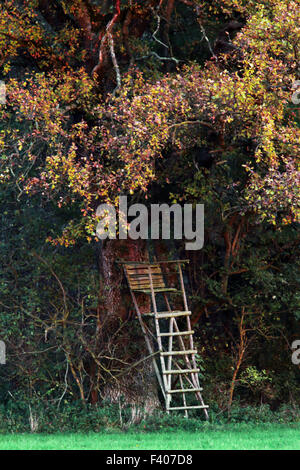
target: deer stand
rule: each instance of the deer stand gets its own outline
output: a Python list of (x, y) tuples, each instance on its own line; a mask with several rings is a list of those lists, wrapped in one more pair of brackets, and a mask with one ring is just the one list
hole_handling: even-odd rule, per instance
[[(200, 386), (196, 358), (197, 351), (194, 346), (193, 335), (190, 318), (191, 312), (188, 307), (181, 265), (189, 261), (183, 260), (155, 262), (152, 264), (145, 262), (136, 263), (123, 261), (120, 262), (123, 266), (139, 322), (149, 351), (160, 388), (164, 398), (167, 414), (171, 411), (184, 410), (185, 416), (188, 417), (188, 410), (197, 409), (203, 409), (206, 419), (208, 419), (208, 406), (204, 404), (201, 392), (203, 390)], [(178, 272), (181, 290), (166, 285), (163, 276), (161, 265), (166, 263), (174, 263)], [(142, 315), (138, 303), (139, 293), (150, 295), (152, 303), (153, 311)], [(182, 294), (183, 302), (183, 310), (172, 310), (168, 296), (170, 294)], [(158, 312), (156, 296), (162, 294), (167, 310)], [(151, 316), (154, 320), (154, 331), (150, 329), (144, 320)], [(171, 406), (174, 395), (180, 398), (181, 403)], [(199, 404), (190, 404), (190, 398), (193, 394)], [(156, 342), (158, 349), (156, 353), (153, 348), (151, 338)], [(160, 368), (156, 358), (159, 354), (160, 360)]]

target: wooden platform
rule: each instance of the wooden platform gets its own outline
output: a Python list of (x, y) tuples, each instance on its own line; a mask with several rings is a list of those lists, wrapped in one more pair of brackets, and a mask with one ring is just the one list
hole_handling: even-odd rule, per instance
[[(152, 357), (154, 369), (165, 400), (166, 412), (184, 410), (186, 418), (189, 410), (200, 409), (204, 411), (206, 419), (208, 419), (207, 405), (205, 405), (201, 394), (202, 390), (199, 383), (198, 369), (195, 357), (197, 353), (193, 340), (193, 332), (190, 319), (191, 313), (188, 307), (181, 266), (189, 260), (177, 260), (173, 261), (162, 261), (150, 263), (144, 262), (137, 263), (133, 262), (119, 261), (122, 263), (133, 301), (149, 352)], [(174, 263), (177, 268), (180, 284), (179, 289), (167, 286), (162, 268), (163, 263)], [(142, 315), (139, 308), (139, 294), (146, 294), (151, 296), (153, 311)], [(175, 310), (171, 308), (168, 294), (181, 294), (183, 299), (183, 310)], [(162, 295), (167, 308), (165, 311), (158, 311), (156, 295)], [(155, 361), (156, 354), (153, 349), (152, 338), (155, 338), (160, 358), (160, 365)], [(151, 317), (154, 321), (154, 332), (149, 331), (149, 326), (145, 324), (145, 319)], [(181, 396), (182, 405), (171, 406), (171, 402), (175, 396)], [(187, 403), (187, 395), (194, 395), (199, 404), (195, 405)], [(186, 322), (186, 329), (180, 330), (177, 321)]]

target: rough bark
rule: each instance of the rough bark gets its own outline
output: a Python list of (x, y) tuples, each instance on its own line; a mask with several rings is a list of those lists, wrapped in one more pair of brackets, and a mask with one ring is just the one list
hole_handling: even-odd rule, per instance
[[(100, 393), (101, 398), (117, 403), (121, 402), (132, 406), (132, 420), (137, 421), (145, 414), (151, 413), (159, 404), (156, 379), (151, 359), (141, 360), (149, 355), (138, 323), (135, 318), (136, 317), (134, 308), (121, 266), (115, 262), (119, 259), (135, 261), (144, 261), (148, 259), (146, 243), (140, 240), (108, 240), (102, 245), (100, 264), (101, 268), (100, 301), (100, 329), (99, 333), (109, 352), (115, 357), (115, 361), (119, 370), (115, 375), (116, 379), (109, 380)], [(139, 299), (142, 314), (150, 311), (150, 301), (148, 296), (141, 295)], [(113, 359), (110, 364), (115, 367)], [(139, 361), (138, 366), (132, 366)]]

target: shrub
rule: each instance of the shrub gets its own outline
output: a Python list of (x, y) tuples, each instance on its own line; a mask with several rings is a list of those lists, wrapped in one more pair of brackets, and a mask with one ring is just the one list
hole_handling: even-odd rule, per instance
[[(262, 423), (277, 423), (286, 424), (300, 421), (300, 406), (283, 405), (278, 411), (272, 411), (268, 405), (262, 405), (258, 407), (242, 406), (237, 403), (233, 404), (230, 415), (215, 408), (210, 408), (210, 419), (207, 423), (202, 416), (191, 415), (187, 420), (182, 414), (173, 413), (169, 415), (162, 411), (157, 411), (138, 423), (132, 424), (132, 408), (123, 406), (121, 412), (118, 404), (103, 403), (102, 405), (88, 405), (84, 406), (81, 402), (65, 403), (57, 410), (57, 403), (38, 403), (29, 405), (24, 401), (8, 403), (0, 406), (0, 433), (9, 433), (36, 432), (44, 433), (69, 432), (92, 432), (131, 431), (152, 432), (162, 431), (175, 432), (179, 430), (194, 432), (203, 431), (224, 425), (241, 425), (246, 424), (255, 426)], [(33, 416), (34, 427), (30, 423), (30, 416)]]

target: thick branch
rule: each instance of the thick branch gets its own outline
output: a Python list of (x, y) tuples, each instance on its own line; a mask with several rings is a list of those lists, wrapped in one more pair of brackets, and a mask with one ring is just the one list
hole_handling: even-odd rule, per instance
[(116, 23), (119, 18), (120, 14), (120, 0), (116, 0), (116, 9), (115, 13), (113, 17), (107, 25), (106, 27), (106, 31), (100, 42), (99, 55), (98, 61), (97, 65), (93, 68), (92, 74), (98, 73), (101, 69), (103, 64), (104, 52), (107, 41), (108, 40), (113, 28), (115, 23)]

